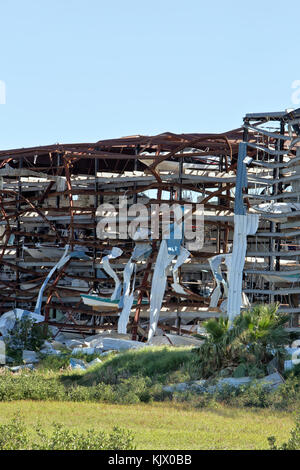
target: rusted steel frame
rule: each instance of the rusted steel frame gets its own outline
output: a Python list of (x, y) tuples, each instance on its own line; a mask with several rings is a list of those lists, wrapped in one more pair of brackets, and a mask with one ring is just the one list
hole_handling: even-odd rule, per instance
[[(68, 213), (69, 213), (69, 208), (67, 207), (61, 207), (57, 208), (51, 207), (49, 208), (47, 208), (47, 213), (48, 211), (49, 215), (55, 215), (58, 213), (63, 213), (61, 214)], [(85, 208), (78, 206), (73, 205), (73, 209), (74, 213), (77, 212), (73, 215), (78, 215), (77, 213), (84, 213), (86, 214), (95, 213), (95, 209), (90, 207), (89, 208)]]
[(0, 169), (2, 168), (8, 163), (13, 160), (12, 158), (8, 158), (4, 160), (0, 163)]
[[(36, 271), (28, 269), (29, 268), (23, 268), (19, 266), (19, 271), (25, 274), (37, 274)], [(15, 264), (2, 260), (2, 264), (9, 267), (13, 270), (17, 270), (17, 268)]]
[(2, 294), (1, 293), (0, 298), (5, 302), (34, 302), (36, 298), (36, 296), (30, 297), (25, 297), (23, 296), (22, 298), (18, 297), (14, 297), (6, 296)]
[[(61, 286), (57, 285), (55, 288), (55, 292), (59, 293), (61, 295), (66, 296), (69, 294), (74, 294), (73, 297), (77, 297), (79, 293), (80, 295), (82, 292), (79, 287), (77, 290), (76, 288), (76, 290), (67, 286)], [(46, 288), (46, 292), (50, 292), (48, 291), (52, 289), (52, 286), (48, 286), (50, 287)], [(91, 287), (87, 293), (89, 293), (90, 292), (92, 288)]]
[[(85, 331), (89, 331), (90, 329), (91, 333), (93, 329), (100, 330), (110, 330), (113, 328), (113, 324), (107, 325), (100, 325), (95, 327), (92, 325), (82, 325), (66, 323), (60, 323), (51, 321), (46, 323), (50, 326), (53, 326), (59, 328), (63, 331), (63, 329), (68, 330), (68, 331), (73, 329)], [(42, 322), (41, 324), (42, 324), (46, 322)]]
[[(199, 143), (209, 139), (206, 137), (201, 137), (203, 138), (199, 138), (194, 141), (190, 142), (186, 142), (180, 146), (175, 150), (166, 155), (164, 155), (156, 159), (148, 168), (155, 169), (158, 164), (174, 156), (179, 152), (188, 146), (191, 147), (196, 147)], [(224, 140), (228, 146), (229, 148), (231, 160), (232, 160), (232, 147), (229, 141), (228, 137), (220, 134), (213, 134), (208, 138), (211, 139), (217, 139)]]
[(38, 283), (42, 281), (44, 281), (47, 276), (47, 274), (43, 274), (43, 275), (37, 277), (33, 279), (27, 280), (29, 281), (25, 280), (23, 282), (25, 285), (27, 282), (30, 283)]
[[(21, 210), (13, 212), (15, 213), (6, 214), (6, 220), (13, 219), (17, 219), (15, 218), (20, 217), (23, 215), (27, 212), (30, 211), (30, 207), (26, 207)], [(56, 215), (57, 211), (56, 210), (52, 210), (44, 209), (51, 214), (48, 215)], [(82, 212), (86, 213), (89, 212), (93, 212), (91, 211), (83, 210)], [(18, 230), (14, 230), (14, 234), (19, 233), (19, 231)], [(61, 212), (68, 212), (70, 211), (66, 208), (67, 209)], [(12, 208), (9, 208), (9, 209), (11, 213)], [(76, 213), (75, 215), (77, 215)]]
[[(81, 240), (76, 240), (76, 244), (78, 245), (94, 247), (95, 245), (100, 249), (106, 249), (114, 245), (112, 245), (108, 242), (111, 240), (107, 239), (107, 243), (98, 244), (97, 241), (87, 239), (83, 241)], [(43, 237), (39, 235), (37, 235), (41, 238), (52, 240), (56, 237), (54, 236), (51, 237), (53, 238), (50, 238), (51, 236), (44, 235)], [(119, 244), (123, 245), (125, 241), (121, 240), (117, 240), (113, 242), (115, 243), (113, 244)], [(28, 236), (29, 238), (28, 232), (26, 232), (26, 236)], [(36, 235), (31, 235), (32, 237), (36, 237)], [(87, 228), (87, 225), (84, 227)]]
[(43, 204), (45, 200), (48, 196), (51, 190), (51, 189), (55, 183), (54, 181), (50, 181), (49, 185), (48, 186), (41, 197), (40, 197), (38, 201), (39, 201), (40, 204)]
[[(49, 241), (54, 241), (58, 238), (57, 237), (56, 235), (40, 234), (28, 232), (18, 231), (13, 231), (14, 234), (17, 234), (26, 238), (40, 238)], [(78, 244), (80, 244), (79, 242)]]
[[(180, 302), (180, 306), (185, 307), (200, 307), (204, 305), (205, 307), (206, 305), (206, 304), (204, 300), (198, 300), (200, 301), (193, 300), (192, 303), (185, 299), (186, 300), (184, 300)], [(168, 301), (163, 303), (163, 307), (167, 307), (169, 310), (173, 310), (175, 311), (178, 307), (179, 306), (178, 303), (170, 302), (172, 301)], [(204, 298), (207, 302), (209, 305), (209, 298)], [(174, 296), (169, 295), (169, 298)]]
[[(0, 257), (0, 263), (1, 263), (7, 247), (9, 242), (10, 237), (12, 232), (10, 225), (9, 220), (7, 217), (7, 215), (3, 205), (3, 198), (4, 197), (0, 196), (0, 210), (4, 217), (6, 221), (7, 228), (5, 232), (6, 232), (6, 239), (1, 252)], [(3, 237), (5, 234), (4, 232), (4, 234)]]
[[(133, 323), (132, 334), (132, 339), (135, 340), (137, 339), (137, 331), (142, 303), (143, 294), (143, 290), (140, 290), (140, 292), (138, 298), (136, 310)], [(143, 280), (142, 281), (141, 288), (145, 287), (148, 281), (149, 274), (150, 274), (153, 261), (153, 255), (156, 250), (157, 245), (157, 241), (153, 241), (152, 246), (152, 253), (147, 264), (146, 271), (144, 274)], [(155, 169), (150, 170), (157, 180), (159, 185), (161, 184), (161, 179)], [(160, 187), (158, 188), (157, 197), (159, 199), (161, 199), (162, 191)]]
[[(2, 189), (1, 191), (4, 195), (8, 197), (8, 200), (5, 200), (5, 206), (7, 207), (14, 206), (15, 208), (15, 199), (11, 199), (13, 198), (9, 196), (15, 196), (15, 194), (13, 194), (13, 190), (6, 190)], [(30, 199), (32, 199), (31, 197)]]
[(184, 329), (180, 327), (181, 328), (173, 327), (175, 326), (163, 325), (162, 323), (158, 323), (158, 328), (162, 329), (164, 331), (171, 331), (180, 332), (186, 334), (188, 334), (192, 336), (195, 333), (188, 330)]
[(88, 148), (88, 147), (93, 148), (95, 145), (95, 143), (84, 143), (80, 144), (57, 144), (42, 146), (16, 149), (12, 149), (8, 150), (0, 151), (0, 157), (6, 156), (8, 157), (13, 155), (13, 158), (21, 156), (28, 156), (43, 155), (51, 153), (49, 152), (55, 153), (59, 152), (63, 152), (68, 149)]
[(146, 150), (150, 145), (152, 148), (159, 145), (163, 146), (163, 150), (171, 147), (178, 146), (178, 143), (192, 143), (197, 139), (202, 138), (203, 140), (220, 139), (223, 137), (227, 137), (228, 139), (237, 143), (242, 140), (242, 129), (235, 129), (235, 130), (223, 133), (224, 134), (182, 134), (166, 133), (150, 137), (150, 140), (148, 136), (136, 136), (125, 138), (101, 140), (93, 143), (63, 144), (56, 144), (36, 147), (13, 149), (2, 151), (0, 153), (0, 157), (4, 156), (9, 157), (13, 154), (14, 158), (22, 154), (30, 155), (61, 152), (69, 150), (79, 151), (81, 150), (90, 151), (94, 151), (100, 147), (107, 149), (116, 149), (133, 148), (138, 144), (142, 145)]
[(58, 303), (51, 303), (47, 305), (49, 306), (47, 307), (52, 308), (63, 311), (74, 311), (74, 313), (79, 313), (89, 315), (96, 315), (94, 316), (100, 315), (105, 313), (106, 316), (111, 316), (111, 313), (109, 312), (99, 312), (92, 310), (87, 310), (80, 308), (68, 306), (61, 305)]
[(142, 282), (139, 288), (140, 293), (139, 294), (134, 318), (133, 322), (132, 331), (132, 340), (136, 340), (137, 338), (137, 329), (139, 321), (140, 312), (142, 304), (142, 299), (148, 283), (148, 278), (151, 271), (151, 268), (153, 260), (151, 258), (148, 262), (143, 278)]
[[(29, 289), (23, 290), (16, 287), (18, 283), (17, 281), (9, 282), (11, 281), (0, 280), (0, 285), (4, 285), (3, 286), (13, 290), (14, 292), (18, 292), (22, 294), (22, 295), (26, 295), (26, 293), (32, 293), (30, 292), (39, 287), (37, 286), (42, 283), (40, 281), (44, 280), (46, 276), (45, 276), (37, 279), (28, 281), (28, 282), (33, 283), (31, 282), (36, 282), (38, 285)], [(14, 270), (17, 270), (17, 266), (15, 266), (16, 269)]]
[[(159, 184), (154, 182), (148, 185), (140, 186), (135, 190), (134, 189), (130, 190), (130, 189), (126, 190), (126, 194), (131, 195), (137, 193), (143, 192), (150, 189), (157, 189), (161, 188), (163, 190), (169, 191), (171, 183), (161, 183)], [(177, 187), (188, 190), (192, 190), (196, 192), (203, 193), (203, 189), (200, 189), (194, 186), (188, 184), (173, 182), (172, 181), (172, 186)], [(77, 195), (84, 194), (89, 195), (93, 195), (96, 193), (92, 190), (87, 190), (81, 189), (83, 190), (72, 190), (72, 195)], [(115, 195), (117, 191), (101, 190), (96, 192), (97, 195)], [(67, 191), (62, 192), (57, 192), (51, 193), (51, 196), (63, 195), (67, 193)], [(211, 187), (211, 183), (204, 184), (208, 187)], [(123, 183), (126, 185), (126, 182)]]
[(49, 310), (48, 305), (51, 301), (54, 294), (54, 291), (57, 284), (61, 278), (63, 274), (64, 274), (66, 269), (69, 265), (71, 261), (71, 259), (69, 259), (64, 265), (59, 272), (56, 278), (53, 283), (50, 287), (50, 291), (46, 302), (45, 309), (45, 321), (48, 321), (49, 317)]
[[(73, 190), (72, 193), (74, 195), (87, 194), (92, 195), (96, 194), (102, 196), (116, 195), (116, 191), (112, 191), (112, 190), (108, 191), (104, 190), (100, 190), (96, 192), (91, 190), (86, 190), (82, 189), (84, 190)], [(134, 189), (130, 190), (130, 189), (126, 190), (126, 194), (130, 194), (129, 195), (145, 191), (151, 189), (157, 189), (157, 183), (152, 183), (144, 186), (140, 186), (136, 189)], [(124, 186), (126, 186), (126, 182), (124, 180)]]
[[(78, 313), (76, 308), (70, 308), (66, 310), (65, 319), (70, 321), (72, 325), (79, 325), (79, 324), (74, 317), (75, 314)], [(88, 319), (87, 318), (86, 323), (90, 320)]]
[[(21, 194), (20, 193), (20, 197), (29, 204), (31, 208), (39, 214), (43, 219), (51, 228), (57, 235), (61, 242), (65, 243), (66, 242), (65, 240), (59, 233), (56, 229), (56, 228), (47, 218), (39, 208), (38, 208), (31, 202), (25, 197)], [(17, 195), (17, 192), (14, 191), (10, 191), (10, 193)], [(0, 190), (1, 193), (5, 192), (7, 191)]]
[[(221, 210), (233, 213), (234, 209), (227, 206), (222, 205), (206, 204), (205, 205), (205, 209)], [(186, 202), (178, 202), (178, 204), (187, 204), (192, 207), (194, 211), (197, 209), (197, 204), (203, 204), (202, 202), (198, 203)], [(168, 202), (164, 200), (163, 200), (156, 202), (159, 203), (164, 204), (172, 206), (172, 205), (177, 203), (177, 201), (170, 201)], [(155, 204), (154, 200), (152, 200), (148, 203), (144, 205), (147, 207), (151, 207), (152, 204)]]
[[(140, 312), (143, 293), (141, 290), (138, 300), (134, 319), (132, 333), (132, 339), (136, 341), (137, 328), (137, 324), (138, 326)], [(149, 273), (150, 270), (151, 272), (151, 268), (153, 260), (151, 259), (148, 264), (146, 270), (149, 272), (145, 272), (141, 287), (143, 287), (143, 284), (147, 282)], [(223, 187), (221, 190), (219, 189), (205, 198), (205, 199), (199, 203), (204, 204), (212, 198), (224, 191)], [(161, 194), (162, 190), (160, 188), (158, 191), (157, 200), (161, 199)], [(190, 211), (190, 212), (194, 213), (196, 209), (196, 206), (195, 208)], [(153, 244), (156, 248), (156, 242), (153, 242)], [(153, 170), (154, 172), (154, 176), (155, 174), (155, 170)]]
[[(70, 156), (78, 161), (82, 159), (87, 160), (85, 159), (118, 160), (116, 161), (124, 160), (130, 161), (131, 160), (139, 160), (141, 159), (146, 160), (153, 160), (154, 156), (148, 155), (143, 155), (139, 154), (137, 155), (121, 153), (97, 152), (85, 153), (67, 152), (67, 155)], [(210, 151), (196, 152), (177, 155), (175, 151), (173, 157), (180, 159), (185, 157), (184, 156), (192, 158), (196, 156), (202, 157), (209, 156), (219, 156), (222, 151), (224, 151), (224, 145), (216, 145), (216, 142)], [(204, 142), (203, 147), (207, 148), (210, 142)], [(185, 147), (190, 146), (190, 143), (186, 143)], [(212, 166), (214, 165), (212, 162)], [(227, 157), (226, 160), (227, 163)]]
[(28, 292), (29, 294), (33, 292), (32, 291), (38, 287), (38, 286), (28, 289), (24, 290), (20, 289), (17, 287), (18, 283), (17, 281), (11, 282), (0, 280), (0, 286), (3, 286), (9, 289), (12, 289), (14, 293), (19, 293), (23, 295)]
[[(19, 217), (20, 217), (30, 210), (30, 208), (24, 208), (21, 210), (15, 210), (15, 212), (7, 214), (6, 220), (17, 219)], [(14, 234), (19, 232), (19, 230), (14, 230)], [(11, 212), (12, 208), (9, 207), (9, 211)], [(15, 202), (14, 204), (14, 208), (16, 208)]]
[[(205, 300), (205, 297), (203, 297), (191, 291), (187, 288), (185, 287), (186, 294), (179, 294), (173, 291), (170, 291), (170, 289), (166, 289), (165, 293), (167, 298), (176, 297), (185, 299), (190, 300), (202, 302)], [(167, 305), (167, 304), (168, 303), (164, 304)]]
[[(69, 310), (67, 311), (73, 310), (77, 312), (80, 305), (82, 301), (80, 298), (73, 308), (66, 309)], [(64, 289), (62, 287), (62, 289), (58, 286), (56, 286), (55, 291), (57, 295), (61, 302), (63, 301), (61, 300), (58, 292), (56, 292)], [(69, 289), (68, 293), (74, 292), (73, 293), (79, 292), (71, 289)], [(74, 276), (70, 276), (69, 274), (69, 278), (70, 277), (73, 279)], [(88, 293), (92, 290), (90, 289), (89, 289)]]
[(69, 244), (71, 245), (71, 249), (73, 250), (74, 244), (74, 214), (73, 209), (74, 203), (73, 205), (72, 188), (71, 179), (70, 174), (69, 167), (71, 163), (70, 160), (63, 156), (63, 160), (64, 164), (66, 179), (67, 186), (69, 198), (70, 208), (70, 221), (69, 232), (70, 230), (69, 237)]
[[(220, 151), (219, 147), (218, 149), (208, 151), (204, 150), (200, 150), (197, 152), (192, 152), (180, 153), (180, 155), (174, 155), (175, 158), (178, 157), (178, 159), (187, 158), (185, 157), (192, 158), (199, 157), (220, 156), (221, 149)], [(142, 155), (138, 158), (145, 160), (153, 160), (155, 156), (143, 155)], [(197, 160), (193, 163), (202, 163), (201, 158), (197, 158)], [(211, 166), (214, 167), (217, 163), (218, 162), (210, 162)], [(205, 145), (204, 143), (203, 148)]]
[[(177, 204), (188, 204), (194, 206), (196, 206), (198, 203), (185, 200), (179, 200), (155, 199), (149, 199), (149, 201), (144, 206), (148, 206), (152, 204), (161, 204), (172, 205), (176, 203)], [(231, 210), (232, 209), (228, 206), (224, 206), (219, 204), (220, 205), (210, 205), (210, 207), (215, 208), (219, 208), (223, 207), (227, 209), (227, 210)], [(234, 198), (225, 194), (227, 195), (222, 195), (222, 199), (232, 201), (233, 203), (234, 199)], [(206, 194), (210, 195), (211, 193), (206, 192)], [(222, 190), (225, 191), (225, 188)]]
[(103, 151), (95, 152), (73, 152), (67, 151), (66, 154), (67, 155), (77, 160), (80, 159), (85, 159), (83, 160), (90, 159), (92, 160), (97, 159), (101, 159), (118, 160), (116, 161), (123, 160), (135, 160), (139, 158), (136, 155), (132, 154), (119, 153), (101, 152)]

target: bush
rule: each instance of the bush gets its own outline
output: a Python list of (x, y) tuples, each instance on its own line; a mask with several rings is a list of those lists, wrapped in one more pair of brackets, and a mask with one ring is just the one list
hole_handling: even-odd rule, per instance
[(274, 436), (272, 436), (268, 438), (270, 449), (271, 450), (300, 450), (300, 413), (298, 417), (296, 420), (296, 424), (295, 428), (291, 431), (289, 440), (281, 445), (280, 447), (276, 446), (276, 440)]
[(14, 327), (5, 338), (6, 349), (7, 355), (13, 359), (17, 363), (22, 363), (22, 354), (23, 350), (38, 351), (40, 350), (45, 340), (49, 339), (50, 337), (48, 326), (35, 323), (32, 319), (28, 318), (23, 318), (20, 320), (16, 320)]
[(25, 425), (23, 421), (19, 415), (15, 415), (15, 416), (8, 424), (4, 424), (0, 425), (0, 451), (7, 450), (19, 450), (28, 448), (29, 440), (28, 433)]
[(131, 404), (142, 402), (148, 402), (154, 398), (158, 399), (163, 395), (162, 386), (158, 384), (152, 386), (150, 377), (134, 377), (122, 380), (117, 384), (112, 385), (103, 383), (90, 386), (83, 386), (72, 382), (65, 385), (61, 382), (60, 377), (56, 375), (43, 373), (36, 371), (21, 371), (20, 373), (14, 374), (7, 372), (0, 374), (0, 401), (29, 400), (70, 401), (81, 402), (86, 401)]
[(61, 424), (53, 423), (52, 428), (52, 432), (48, 433), (37, 424), (33, 430), (35, 433), (29, 432), (22, 418), (17, 414), (9, 423), (0, 425), (0, 450), (135, 450), (134, 439), (131, 432), (117, 427), (110, 433), (96, 431), (92, 429), (82, 432), (70, 430)]
[(46, 371), (47, 370), (58, 371), (62, 369), (67, 369), (70, 365), (70, 360), (71, 354), (69, 351), (68, 353), (64, 353), (59, 355), (43, 355), (41, 356), (41, 360), (38, 365), (38, 369), (44, 370)]

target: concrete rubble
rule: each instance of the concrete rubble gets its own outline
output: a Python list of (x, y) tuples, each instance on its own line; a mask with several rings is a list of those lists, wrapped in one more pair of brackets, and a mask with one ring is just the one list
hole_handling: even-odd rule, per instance
[(193, 391), (199, 393), (207, 393), (212, 394), (225, 388), (231, 387), (232, 388), (239, 388), (251, 385), (252, 384), (259, 384), (271, 390), (275, 390), (285, 382), (281, 375), (277, 372), (264, 377), (260, 379), (253, 379), (249, 377), (235, 378), (232, 377), (219, 379), (215, 385), (211, 385), (211, 380), (202, 380), (196, 381), (189, 383), (180, 383), (172, 385), (166, 386), (162, 389), (166, 392), (172, 393), (177, 392), (182, 392)]

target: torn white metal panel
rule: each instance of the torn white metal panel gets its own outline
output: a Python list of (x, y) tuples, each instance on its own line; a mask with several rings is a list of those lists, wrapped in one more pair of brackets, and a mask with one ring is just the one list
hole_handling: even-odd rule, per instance
[(217, 285), (213, 292), (211, 296), (210, 305), (210, 307), (217, 307), (219, 300), (221, 297), (221, 284), (223, 284), (225, 297), (227, 297), (228, 288), (227, 283), (223, 277), (223, 275), (221, 269), (221, 264), (225, 257), (228, 257), (228, 255), (223, 254), (210, 258), (209, 261), (210, 267)]
[(60, 260), (56, 263), (47, 276), (40, 289), (37, 300), (34, 312), (36, 314), (40, 314), (43, 298), (43, 294), (46, 287), (48, 283), (54, 272), (64, 266), (70, 258), (68, 254), (69, 249), (69, 245), (66, 245), (65, 250)]
[(183, 247), (182, 246), (180, 250), (180, 254), (177, 258), (177, 260), (174, 267), (173, 268), (173, 284), (171, 284), (171, 285), (175, 292), (179, 294), (186, 294), (186, 290), (180, 285), (179, 280), (178, 274), (178, 270), (182, 265), (190, 256), (190, 252)]
[(160, 246), (156, 261), (152, 280), (150, 300), (150, 325), (148, 337), (149, 342), (154, 335), (156, 330), (161, 308), (166, 286), (166, 282), (167, 278), (166, 274), (166, 270), (169, 265), (175, 256), (168, 253), (167, 241), (163, 239)]
[(36, 248), (29, 248), (25, 246), (23, 246), (23, 248), (28, 254), (34, 258), (39, 259), (47, 258), (50, 259), (60, 258), (63, 254), (65, 250), (58, 248), (54, 247), (40, 246), (39, 247), (37, 243)]
[[(148, 257), (152, 249), (149, 243), (140, 242), (136, 244), (131, 257), (125, 267), (123, 273), (123, 293), (119, 307), (123, 307), (120, 316), (118, 323), (118, 333), (123, 334), (127, 334), (127, 325), (129, 320), (131, 309), (133, 305), (134, 301), (134, 296), (135, 284), (136, 278), (137, 262)], [(141, 230), (140, 239), (143, 239), (143, 234)], [(135, 240), (139, 240), (139, 236), (134, 236)], [(131, 277), (134, 272), (134, 277), (131, 282)]]
[(258, 228), (259, 216), (255, 214), (242, 215), (236, 214), (234, 217), (235, 223), (233, 247), (231, 262), (231, 267), (229, 275), (229, 285), (227, 309), (228, 316), (231, 321), (238, 315), (239, 315), (242, 302), (242, 278), (247, 246), (247, 235), (255, 234)]
[(118, 333), (125, 334), (127, 333), (127, 325), (129, 320), (130, 312), (134, 301), (135, 275), (131, 285), (131, 277), (136, 268), (136, 264), (131, 261), (131, 258), (124, 270), (124, 289), (123, 308), (118, 321)]
[(116, 300), (120, 298), (121, 281), (120, 280), (118, 276), (115, 272), (111, 267), (109, 261), (110, 259), (114, 259), (120, 256), (123, 252), (124, 251), (117, 247), (114, 247), (109, 254), (102, 259), (102, 261), (101, 265), (106, 273), (115, 280), (115, 287), (113, 292), (111, 296), (111, 300)]
[(282, 222), (282, 219), (286, 219), (288, 215), (288, 217), (294, 217), (300, 215), (300, 203), (291, 202), (289, 203), (278, 203), (273, 202), (269, 203), (264, 203), (257, 206), (253, 206), (253, 209), (261, 214), (262, 218), (270, 219), (274, 221)]

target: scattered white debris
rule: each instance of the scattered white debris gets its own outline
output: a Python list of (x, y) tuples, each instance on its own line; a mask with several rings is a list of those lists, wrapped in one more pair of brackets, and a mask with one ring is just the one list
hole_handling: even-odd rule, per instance
[(170, 393), (179, 392), (185, 392), (191, 390), (200, 393), (213, 393), (217, 390), (223, 390), (221, 389), (228, 386), (232, 387), (237, 388), (257, 382), (261, 384), (266, 387), (270, 388), (274, 390), (284, 383), (284, 380), (278, 372), (276, 372), (265, 377), (261, 379), (255, 380), (250, 377), (234, 378), (233, 377), (227, 378), (223, 378), (218, 381), (216, 385), (209, 385), (209, 381), (204, 380), (200, 380), (188, 383), (180, 383), (167, 386), (163, 387), (163, 390)]
[(83, 360), (72, 358), (70, 360), (70, 365), (72, 369), (77, 370), (85, 370), (87, 369), (87, 365), (86, 364)]
[(106, 351), (101, 353), (101, 356), (106, 356), (116, 351), (111, 350), (108, 350)]
[(94, 360), (88, 363), (87, 364), (87, 368), (90, 368), (98, 364), (102, 363), (102, 362), (99, 358), (95, 358)]
[(22, 365), (11, 367), (8, 369), (13, 372), (17, 372), (24, 369), (34, 370), (34, 365), (32, 364), (25, 364), (27, 365)]
[(298, 364), (300, 364), (300, 341), (298, 340), (293, 342), (292, 347), (286, 347), (285, 350), (289, 357), (288, 359), (284, 361), (284, 370), (287, 371), (291, 370)]
[(83, 348), (73, 348), (72, 352), (72, 356), (78, 354), (82, 353), (84, 354), (91, 355), (97, 353), (99, 353), (99, 355), (102, 351), (102, 349), (93, 347), (87, 347)]
[(79, 348), (85, 347), (89, 345), (83, 340), (73, 339), (68, 339), (70, 340), (66, 340), (65, 343), (66, 347), (70, 349)]
[(37, 363), (38, 361), (37, 353), (33, 351), (25, 350), (23, 350), (22, 357), (24, 363), (27, 364)]
[(169, 334), (165, 334), (162, 336), (156, 336), (152, 337), (149, 343), (148, 343), (150, 346), (171, 345), (179, 347), (182, 346), (193, 346), (198, 347), (204, 342), (192, 336), (185, 336)]
[(106, 338), (102, 338), (103, 348), (103, 350), (116, 350), (118, 351), (130, 349), (138, 349), (142, 348), (146, 346), (146, 345), (147, 344), (136, 341), (126, 340), (122, 339), (105, 337)]

